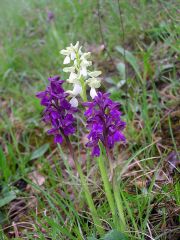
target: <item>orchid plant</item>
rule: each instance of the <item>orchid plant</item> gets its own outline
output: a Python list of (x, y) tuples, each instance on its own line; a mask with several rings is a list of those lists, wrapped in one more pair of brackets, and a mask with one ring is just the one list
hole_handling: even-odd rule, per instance
[[(104, 162), (103, 149), (105, 149), (108, 160), (111, 164), (111, 155), (110, 153), (113, 149), (116, 142), (125, 142), (125, 137), (122, 131), (125, 127), (126, 123), (121, 120), (121, 113), (119, 110), (119, 103), (112, 101), (108, 93), (103, 93), (96, 90), (101, 87), (100, 71), (92, 71), (89, 69), (92, 65), (92, 61), (90, 61), (91, 52), (83, 53), (82, 50), (82, 46), (79, 46), (79, 41), (74, 45), (72, 44), (65, 49), (60, 51), (61, 54), (65, 56), (63, 63), (68, 66), (63, 69), (64, 72), (69, 74), (67, 81), (68, 83), (72, 84), (72, 90), (65, 91), (62, 86), (64, 82), (59, 76), (56, 76), (49, 78), (49, 83), (45, 91), (39, 92), (36, 96), (41, 100), (41, 104), (45, 107), (43, 114), (43, 119), (45, 123), (49, 123), (53, 126), (48, 130), (48, 134), (53, 134), (55, 143), (60, 144), (65, 140), (69, 149), (71, 156), (74, 161), (81, 180), (82, 186), (84, 190), (89, 207), (95, 224), (100, 235), (102, 235), (104, 231), (92, 198), (84, 174), (78, 161), (74, 154), (73, 147), (69, 138), (72, 135), (76, 132), (76, 118), (75, 114), (79, 113), (78, 106), (78, 96), (81, 96), (81, 103), (83, 107), (87, 108), (84, 113), (86, 119), (88, 132), (88, 141), (85, 147), (93, 149), (91, 150), (92, 157), (97, 157), (101, 175), (104, 185), (104, 187), (108, 202), (111, 209), (114, 224), (118, 229), (118, 224), (115, 200), (112, 191), (112, 187), (110, 183), (106, 166)], [(90, 88), (89, 96), (87, 96), (87, 87)], [(124, 216), (120, 211), (118, 215)], [(111, 175), (112, 178), (112, 170), (110, 163)], [(88, 102), (91, 97), (92, 100)]]

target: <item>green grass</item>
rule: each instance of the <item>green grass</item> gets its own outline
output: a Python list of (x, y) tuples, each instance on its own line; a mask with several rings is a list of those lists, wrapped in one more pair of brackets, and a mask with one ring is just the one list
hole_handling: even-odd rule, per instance
[[(59, 53), (60, 50), (77, 41), (87, 49), (93, 49), (92, 57), (95, 66), (103, 72), (103, 90), (111, 92), (113, 99), (122, 102), (123, 119), (127, 122), (126, 134), (127, 144), (125, 148), (117, 146), (115, 150), (116, 160), (113, 164), (116, 178), (114, 189), (117, 217), (119, 224), (114, 224), (103, 184), (100, 178), (97, 161), (91, 159), (89, 151), (82, 154), (82, 144), (76, 142), (83, 137), (81, 129), (73, 139), (74, 145), (79, 153), (79, 162), (85, 157), (86, 161), (83, 167), (87, 182), (104, 229), (106, 232), (116, 228), (127, 235), (129, 239), (154, 239), (158, 240), (173, 239), (178, 239), (179, 224), (178, 209), (180, 202), (179, 198), (178, 165), (177, 160), (171, 163), (176, 164), (173, 175), (167, 162), (168, 154), (179, 149), (179, 104), (180, 84), (178, 78), (178, 60), (179, 48), (178, 1), (149, 1), (145, 0), (133, 1), (119, 1), (123, 19), (124, 33), (118, 9), (118, 1), (112, 0), (100, 1), (101, 30), (98, 21), (98, 1), (58, 0), (49, 1), (45, 0), (1, 0), (0, 15), (0, 131), (0, 207), (0, 239), (35, 239), (35, 235), (43, 240), (48, 238), (53, 240), (66, 239), (97, 239), (98, 235), (90, 213), (78, 174), (68, 164), (68, 154), (64, 146), (60, 149), (53, 144), (53, 138), (46, 135), (46, 128), (40, 120), (42, 109), (34, 93), (45, 88), (49, 76), (59, 74), (64, 78), (66, 77), (62, 71), (62, 57)], [(45, 183), (41, 186), (33, 182), (29, 177), (35, 169), (45, 179)], [(102, 44), (101, 31), (108, 50), (98, 52), (94, 50)], [(55, 18), (53, 22), (47, 22), (47, 11), (53, 11)], [(28, 182), (26, 189), (18, 188), (17, 183)], [(14, 234), (13, 222), (17, 227), (18, 233)], [(117, 84), (125, 78), (126, 82), (122, 86)], [(109, 62), (108, 51), (115, 63)], [(38, 156), (33, 160), (32, 154), (35, 150)], [(161, 171), (165, 172), (162, 179), (160, 175)]]

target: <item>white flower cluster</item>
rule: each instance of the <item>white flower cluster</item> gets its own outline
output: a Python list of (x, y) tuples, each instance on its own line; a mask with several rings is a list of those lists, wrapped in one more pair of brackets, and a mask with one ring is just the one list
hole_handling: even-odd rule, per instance
[(89, 59), (91, 54), (90, 52), (84, 53), (81, 51), (82, 47), (83, 46), (79, 46), (79, 42), (77, 42), (73, 47), (72, 43), (69, 47), (60, 51), (61, 54), (65, 56), (63, 64), (70, 64), (72, 60), (74, 65), (67, 67), (64, 68), (63, 71), (70, 74), (68, 79), (66, 80), (70, 83), (73, 84), (73, 90), (71, 91), (67, 91), (71, 96), (72, 97), (70, 101), (71, 105), (75, 107), (79, 106), (78, 105), (78, 101), (76, 97), (80, 94), (84, 101), (86, 101), (86, 85), (87, 85), (91, 88), (90, 91), (90, 96), (93, 98), (97, 95), (96, 90), (96, 88), (99, 88), (101, 84), (101, 80), (100, 80), (99, 76), (101, 73), (101, 71), (89, 71), (88, 69), (92, 64), (92, 63)]

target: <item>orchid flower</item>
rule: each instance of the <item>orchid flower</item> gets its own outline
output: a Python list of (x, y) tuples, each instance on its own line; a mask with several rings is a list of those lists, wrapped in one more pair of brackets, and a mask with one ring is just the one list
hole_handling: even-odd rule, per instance
[(96, 89), (100, 87), (101, 83), (101, 78), (100, 80), (99, 76), (101, 73), (101, 71), (90, 71), (89, 68), (92, 64), (92, 61), (89, 60), (92, 53), (88, 52), (83, 53), (81, 49), (83, 48), (80, 46), (78, 41), (75, 45), (71, 44), (70, 45), (70, 46), (65, 49), (60, 51), (61, 54), (65, 56), (63, 64), (67, 65), (71, 63), (72, 61), (72, 66), (64, 67), (63, 71), (70, 74), (67, 80), (68, 83), (73, 84), (73, 90), (69, 90), (66, 92), (70, 95), (71, 99), (70, 102), (73, 107), (77, 107), (78, 106), (78, 102), (77, 97), (79, 95), (82, 97), (83, 101), (87, 101), (86, 90), (87, 84), (90, 88), (90, 95), (92, 99), (97, 95), (96, 90)]
[(50, 134), (54, 135), (54, 142), (57, 143), (62, 143), (64, 138), (67, 136), (72, 135), (76, 131), (75, 126), (75, 122), (74, 113), (77, 112), (77, 109), (71, 106), (71, 104), (67, 101), (67, 97), (68, 95), (64, 90), (62, 86), (62, 85), (64, 81), (60, 80), (60, 76), (49, 77), (49, 83), (45, 90), (46, 91), (39, 92), (35, 95), (41, 100), (41, 105), (45, 107), (44, 111), (43, 112), (43, 121), (46, 123), (50, 123), (52, 127), (49, 131), (48, 129), (48, 134)]
[(125, 142), (125, 137), (123, 133), (123, 129), (125, 128), (126, 124), (126, 123), (122, 121), (121, 117), (121, 113), (119, 109), (120, 104), (111, 100), (108, 93), (104, 93), (98, 92), (92, 102), (87, 102), (82, 104), (87, 108), (84, 115), (86, 116), (87, 120), (87, 126), (86, 126), (89, 131), (88, 140), (89, 138), (88, 144), (87, 142), (86, 146), (91, 148), (92, 150), (92, 156), (100, 156), (100, 151), (99, 144), (101, 141), (106, 150), (107, 154), (109, 153), (109, 150), (113, 148), (116, 142)]

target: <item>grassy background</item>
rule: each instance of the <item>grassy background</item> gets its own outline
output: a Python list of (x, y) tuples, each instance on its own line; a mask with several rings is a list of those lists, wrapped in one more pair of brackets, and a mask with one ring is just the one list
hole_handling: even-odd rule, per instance
[[(112, 0), (97, 1), (41, 0), (0, 0), (0, 56), (1, 60), (0, 71), (0, 191), (0, 221), (4, 230), (0, 232), (0, 239), (22, 239), (21, 237), (45, 239), (86, 239), (86, 237), (95, 235), (95, 229), (92, 223), (77, 173), (68, 166), (68, 155), (60, 149), (56, 149), (52, 138), (46, 135), (46, 129), (40, 121), (42, 108), (35, 96), (36, 91), (44, 89), (48, 76), (59, 74), (64, 78), (62, 71), (62, 57), (58, 52), (73, 42), (79, 41), (84, 48), (93, 51), (92, 56), (95, 66), (103, 71), (103, 89), (112, 92), (112, 98), (121, 102), (125, 120), (127, 124), (126, 134), (128, 142), (127, 147), (118, 146), (116, 149), (114, 167), (118, 169), (120, 182), (117, 187), (123, 201), (123, 207), (127, 226), (126, 231), (131, 239), (177, 239), (178, 225), (179, 184), (177, 175), (178, 171), (179, 125), (179, 64), (178, 60), (179, 48), (178, 1), (149, 1), (145, 0), (133, 1), (120, 1), (122, 24), (118, 8), (118, 1)], [(75, 145), (80, 147), (80, 156), (99, 214), (104, 223), (104, 227), (107, 231), (114, 228), (109, 208), (104, 193), (95, 162), (84, 151), (81, 144), (77, 144), (75, 139)], [(47, 17), (48, 11), (52, 11), (55, 17), (53, 21), (48, 22)], [(124, 71), (124, 60), (122, 47), (126, 48), (126, 71)], [(79, 128), (79, 138), (83, 143), (83, 137)], [(101, 50), (104, 41), (106, 45), (106, 50)], [(126, 81), (124, 85), (119, 84), (125, 77)], [(109, 54), (113, 62), (109, 58)]]

